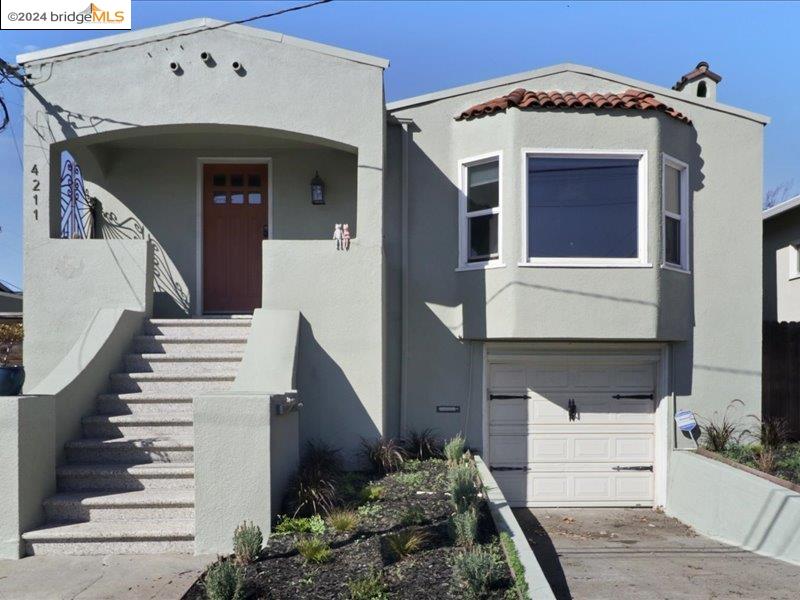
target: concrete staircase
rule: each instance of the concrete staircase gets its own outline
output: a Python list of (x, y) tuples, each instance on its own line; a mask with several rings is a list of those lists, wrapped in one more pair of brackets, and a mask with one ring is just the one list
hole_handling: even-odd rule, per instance
[(194, 552), (194, 531), (193, 396), (203, 392), (228, 389), (236, 375), (252, 320), (248, 317), (192, 319), (154, 319), (147, 321), (124, 360), (124, 372), (111, 375), (108, 392), (98, 396), (96, 413), (83, 418), (83, 437), (66, 443), (66, 463), (57, 469), (57, 494), (44, 501), (47, 524), (22, 535), (28, 554), (129, 554), (175, 552)]

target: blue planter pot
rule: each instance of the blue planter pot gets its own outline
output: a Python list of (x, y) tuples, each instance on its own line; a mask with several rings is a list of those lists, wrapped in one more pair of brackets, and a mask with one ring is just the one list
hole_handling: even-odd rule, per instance
[(0, 396), (16, 396), (20, 394), (25, 378), (25, 372), (23, 366), (0, 366)]

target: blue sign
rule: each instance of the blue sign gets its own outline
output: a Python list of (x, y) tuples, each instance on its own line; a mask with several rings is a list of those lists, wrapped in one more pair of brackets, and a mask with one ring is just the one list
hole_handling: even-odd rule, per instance
[(680, 430), (688, 432), (694, 431), (698, 426), (693, 412), (688, 410), (682, 410), (675, 413), (675, 421)]

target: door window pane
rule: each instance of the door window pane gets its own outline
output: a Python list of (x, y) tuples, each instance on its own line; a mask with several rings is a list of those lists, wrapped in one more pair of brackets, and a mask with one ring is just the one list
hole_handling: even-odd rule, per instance
[(469, 251), (468, 262), (480, 262), (496, 258), (498, 257), (498, 214), (489, 214), (481, 216), (471, 217), (468, 219), (469, 227), (468, 231), (469, 235)]
[(469, 212), (497, 207), (499, 204), (499, 166), (498, 162), (492, 162), (468, 167), (467, 211)]
[(225, 186), (226, 184), (226, 175), (224, 174), (214, 174), (213, 177), (213, 185), (216, 186)]
[(261, 194), (259, 193), (252, 193), (252, 192), (248, 194), (248, 203), (251, 204), (261, 204), (262, 200)]
[(256, 174), (251, 174), (249, 175), (248, 176), (248, 186), (253, 187), (260, 187), (261, 185), (261, 179), (260, 175)]
[(242, 187), (244, 184), (244, 174), (232, 174), (230, 177), (230, 185), (234, 187)]
[(233, 193), (235, 194), (231, 194), (231, 204), (243, 204), (244, 202), (244, 194), (240, 193)]
[(213, 195), (213, 203), (216, 204), (225, 204), (226, 202), (226, 194), (223, 192), (214, 192)]
[(665, 165), (664, 172), (664, 198), (665, 210), (674, 214), (681, 214), (681, 171), (669, 165)]
[(681, 241), (680, 237), (681, 231), (681, 221), (678, 219), (667, 216), (665, 218), (665, 261), (672, 264), (677, 265), (681, 265)]
[(528, 203), (528, 238), (531, 257), (608, 258), (637, 258), (638, 251), (638, 159), (554, 158), (531, 157), (528, 162), (529, 176)]

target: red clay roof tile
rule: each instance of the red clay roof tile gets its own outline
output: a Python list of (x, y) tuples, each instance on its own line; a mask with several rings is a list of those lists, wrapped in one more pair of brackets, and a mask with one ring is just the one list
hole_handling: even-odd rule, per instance
[(494, 114), (512, 107), (523, 109), (541, 107), (572, 108), (605, 108), (647, 111), (652, 110), (663, 112), (669, 116), (691, 125), (691, 119), (657, 99), (653, 94), (641, 90), (631, 89), (619, 94), (609, 93), (603, 94), (599, 93), (546, 91), (534, 91), (518, 88), (503, 96), (470, 107), (457, 116), (455, 120), (465, 120)]

